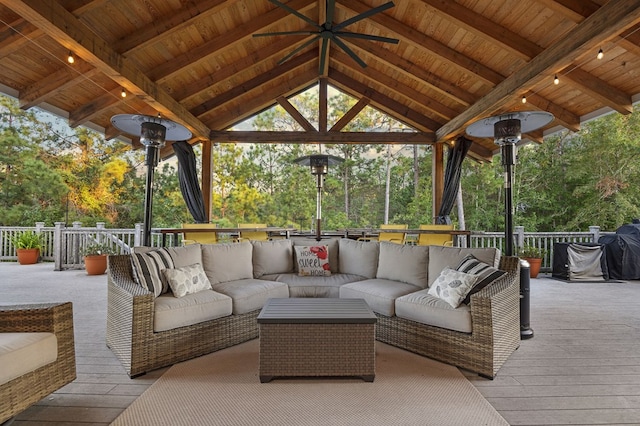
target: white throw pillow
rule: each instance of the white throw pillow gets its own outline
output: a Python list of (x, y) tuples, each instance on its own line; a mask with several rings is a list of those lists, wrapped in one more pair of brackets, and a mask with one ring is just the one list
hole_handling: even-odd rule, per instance
[(236, 243), (223, 243), (202, 245), (202, 261), (203, 268), (208, 278), (212, 285), (220, 283), (245, 279), (253, 279), (252, 248), (252, 244), (248, 241)]
[(459, 306), (473, 286), (478, 279), (477, 275), (468, 274), (446, 267), (430, 287), (428, 293), (433, 296), (445, 301), (455, 309)]
[(298, 274), (301, 276), (330, 276), (331, 274), (329, 259), (329, 250), (327, 245), (317, 245), (315, 246), (295, 246), (296, 260), (298, 268)]
[(291, 273), (293, 270), (293, 245), (291, 239), (280, 239), (282, 240), (264, 241), (252, 241), (253, 249), (253, 273), (255, 278), (259, 278), (267, 274)]
[(469, 304), (471, 295), (478, 292), (494, 281), (507, 273), (506, 271), (499, 270), (469, 254), (463, 258), (459, 265), (456, 268), (457, 271), (477, 275), (478, 279), (468, 293), (463, 302), (464, 304)]
[(352, 274), (362, 276), (368, 278), (375, 278), (378, 266), (379, 250), (379, 243), (371, 241), (357, 241), (346, 238), (339, 239), (339, 269), (341, 273)]
[(380, 251), (379, 260), (376, 278), (398, 281), (414, 285), (423, 288), (427, 288), (427, 275), (429, 259), (429, 246), (420, 246), (404, 245), (387, 242), (380, 242), (379, 247)]
[(470, 254), (479, 260), (490, 265), (497, 268), (499, 264), (501, 253), (497, 248), (471, 248), (451, 247), (428, 245), (429, 251), (428, 282), (430, 287), (444, 268), (447, 267), (454, 269), (457, 267), (464, 257)]
[(200, 262), (195, 264), (173, 269), (164, 269), (162, 272), (175, 297), (179, 298), (188, 295), (186, 294), (196, 293), (207, 289), (211, 289), (211, 285)]

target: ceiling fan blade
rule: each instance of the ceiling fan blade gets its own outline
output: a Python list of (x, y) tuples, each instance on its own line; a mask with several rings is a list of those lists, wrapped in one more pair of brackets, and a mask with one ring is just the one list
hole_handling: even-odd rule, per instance
[(288, 60), (296, 54), (314, 42), (321, 37), (318, 35), (307, 41), (298, 47), (288, 54), (283, 58), (277, 62), (278, 65), (282, 64)]
[(301, 19), (317, 28), (321, 28), (322, 27), (309, 18), (302, 14), (296, 10), (284, 4), (277, 0), (269, 0), (270, 2), (279, 7), (285, 10)]
[(330, 30), (333, 26), (333, 22), (335, 9), (335, 0), (326, 0), (327, 4), (326, 21), (326, 23), (325, 27)]
[(391, 8), (396, 5), (392, 2), (387, 2), (387, 3), (355, 16), (335, 26), (333, 30), (339, 30), (347, 26), (378, 13)]
[(395, 44), (399, 43), (398, 39), (379, 36), (367, 34), (348, 32), (340, 31), (342, 32), (335, 32), (335, 35), (349, 38), (357, 38), (361, 39), (378, 41), (383, 42)]
[(333, 37), (332, 40), (339, 46), (363, 68), (367, 68), (367, 64), (362, 60), (343, 42), (337, 37)]
[(325, 68), (325, 63), (327, 59), (327, 55), (329, 43), (329, 39), (327, 38), (323, 38), (322, 41), (321, 52), (320, 52), (319, 73), (322, 76)]
[(265, 37), (269, 36), (288, 35), (308, 35), (317, 34), (317, 31), (286, 31), (284, 32), (273, 32), (263, 33), (253, 34), (252, 37)]

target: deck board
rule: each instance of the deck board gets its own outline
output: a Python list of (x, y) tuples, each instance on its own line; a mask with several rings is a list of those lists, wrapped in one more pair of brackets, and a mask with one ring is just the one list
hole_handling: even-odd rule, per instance
[[(492, 405), (513, 425), (619, 425), (640, 424), (640, 292), (640, 282), (569, 284), (543, 277), (531, 281), (531, 325), (535, 333), (534, 338), (522, 342), (520, 347), (503, 366), (494, 380), (483, 379), (469, 372), (462, 371)], [(52, 264), (22, 266), (12, 263), (0, 263), (0, 304), (70, 300), (74, 303), (74, 319), (78, 378), (17, 417), (13, 425), (107, 425), (168, 369), (161, 369), (131, 380), (105, 344), (106, 301), (106, 276), (88, 276), (82, 271), (54, 272)]]

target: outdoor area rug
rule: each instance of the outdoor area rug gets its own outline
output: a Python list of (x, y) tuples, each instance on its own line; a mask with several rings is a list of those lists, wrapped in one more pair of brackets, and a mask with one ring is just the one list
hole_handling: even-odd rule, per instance
[(509, 425), (456, 368), (376, 341), (376, 376), (373, 384), (350, 378), (313, 378), (275, 379), (268, 383), (260, 383), (258, 374), (259, 356), (259, 343), (257, 339), (173, 366), (115, 420), (113, 425), (313, 425), (465, 425)]

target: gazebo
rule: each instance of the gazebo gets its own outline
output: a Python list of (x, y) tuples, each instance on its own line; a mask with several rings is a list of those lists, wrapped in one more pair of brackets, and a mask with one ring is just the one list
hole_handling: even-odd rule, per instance
[[(564, 128), (576, 132), (584, 121), (609, 112), (631, 113), (640, 90), (640, 0), (620, 0), (571, 2), (556, 0), (396, 0), (396, 4), (382, 0), (205, 0), (194, 2), (169, 2), (161, 0), (60, 1), (0, 0), (0, 91), (17, 98), (24, 110), (37, 105), (67, 118), (71, 126), (85, 125), (141, 148), (140, 138), (125, 133), (113, 126), (110, 119), (116, 114), (142, 114), (174, 121), (191, 131), (190, 144), (203, 144), (202, 186), (206, 205), (210, 205), (212, 144), (219, 142), (279, 143), (391, 143), (432, 145), (434, 167), (433, 210), (437, 212), (442, 201), (444, 147), (465, 133), (467, 126), (482, 118), (516, 111), (537, 110), (553, 113), (554, 120), (543, 127), (522, 135), (522, 142), (542, 143), (544, 135)], [(301, 132), (269, 132), (229, 131), (232, 126), (278, 103), (305, 129)], [(341, 131), (368, 104), (417, 130), (403, 133), (355, 133)], [(327, 122), (327, 90), (330, 85), (358, 99), (357, 104), (330, 128)], [(312, 124), (287, 99), (314, 85), (319, 85), (320, 103), (317, 123)], [(492, 138), (475, 137), (467, 155), (478, 161), (490, 161), (499, 150)], [(174, 155), (169, 141), (160, 151), (162, 158)]]

